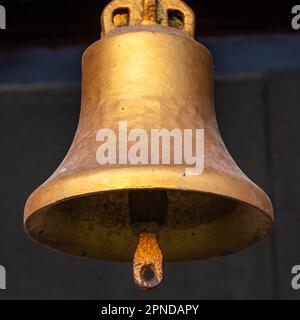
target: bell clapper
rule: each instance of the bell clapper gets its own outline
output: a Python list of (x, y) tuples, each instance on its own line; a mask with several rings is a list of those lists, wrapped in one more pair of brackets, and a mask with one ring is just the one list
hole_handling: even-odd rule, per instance
[(133, 274), (135, 282), (139, 288), (147, 290), (152, 289), (160, 285), (163, 279), (163, 254), (158, 242), (160, 233), (165, 226), (168, 208), (168, 199), (167, 192), (163, 190), (131, 190), (129, 194), (129, 204), (131, 221), (134, 234), (138, 237), (138, 244), (134, 255), (133, 268)]
[(143, 233), (143, 232), (139, 234), (139, 242), (137, 248), (135, 252), (133, 270), (134, 268), (134, 278), (136, 285), (142, 289), (148, 290), (156, 287), (162, 283), (163, 277), (163, 255), (158, 242), (158, 234), (152, 233)]

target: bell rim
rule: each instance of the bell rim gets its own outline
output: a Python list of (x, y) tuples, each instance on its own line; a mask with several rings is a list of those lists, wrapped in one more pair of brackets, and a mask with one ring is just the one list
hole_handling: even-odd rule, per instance
[[(169, 187), (160, 185), (156, 182), (156, 186), (149, 184), (137, 185), (125, 188), (121, 183), (118, 188), (112, 188), (111, 184), (109, 189), (105, 190), (105, 188), (87, 192), (81, 190), (81, 194), (75, 194), (67, 197), (65, 192), (61, 199), (57, 199), (50, 204), (48, 199), (42, 206), (40, 201), (42, 197), (41, 196), (45, 189), (50, 190), (52, 184), (63, 184), (66, 190), (66, 184), (72, 185), (72, 180), (74, 183), (74, 174), (72, 176), (51, 180), (42, 185), (29, 199), (26, 205), (24, 220), (24, 227), (26, 232), (30, 238), (51, 248), (56, 251), (65, 253), (74, 256), (81, 256), (81, 254), (69, 252), (56, 247), (40, 239), (38, 235), (30, 229), (30, 225), (38, 222), (39, 216), (43, 214), (43, 210), (74, 199), (80, 198), (84, 198), (91, 195), (98, 195), (111, 192), (127, 191), (140, 189), (153, 190), (171, 190), (190, 192), (197, 192), (203, 194), (208, 194), (232, 200), (242, 205), (250, 211), (255, 213), (260, 220), (257, 223), (257, 229), (261, 225), (263, 231), (258, 236), (257, 240), (250, 238), (246, 241), (242, 241), (233, 252), (240, 251), (245, 249), (261, 241), (267, 237), (271, 231), (274, 221), (274, 216), (271, 202), (265, 193), (247, 178), (242, 182), (250, 188), (256, 190), (263, 200), (258, 206), (243, 199), (220, 193), (208, 191), (203, 188), (201, 190), (193, 188), (186, 188), (183, 183), (179, 180), (177, 175), (177, 183), (170, 186), (170, 182), (174, 181), (165, 175), (163, 180), (169, 182)], [(166, 261), (191, 261), (210, 258), (228, 254), (226, 251), (224, 254), (220, 254), (189, 258), (166, 257)], [(129, 262), (132, 258), (130, 254), (125, 257), (120, 258), (116, 257), (102, 258), (91, 256), (86, 257), (98, 260), (103, 260)], [(88, 174), (85, 172), (78, 175), (76, 179), (87, 179), (103, 176), (103, 172), (99, 171)], [(115, 171), (113, 175), (120, 176), (120, 169), (112, 169)], [(108, 170), (107, 175), (112, 179), (112, 173)], [(241, 186), (241, 178), (236, 180)], [(137, 174), (136, 169), (130, 168), (135, 170), (137, 176), (141, 176), (141, 173)], [(187, 178), (193, 180), (196, 178), (191, 176)], [(160, 172), (155, 172), (161, 176), (164, 175)], [(170, 175), (174, 177), (174, 169)], [(144, 176), (148, 177), (144, 170)], [(63, 194), (61, 188), (59, 194)], [(182, 174), (182, 179), (186, 178)], [(237, 188), (238, 192), (242, 188)], [(35, 206), (40, 203), (38, 208)], [(134, 238), (133, 242), (138, 240)], [(203, 181), (207, 180), (203, 177)], [(151, 174), (153, 175), (152, 169)], [(88, 185), (88, 183), (83, 184)]]
[[(198, 192), (209, 193), (229, 198), (243, 202), (256, 208), (262, 211), (274, 221), (274, 213), (271, 201), (264, 191), (244, 175), (241, 171), (236, 174), (223, 174), (206, 168), (201, 176), (186, 176), (185, 172), (181, 166), (173, 167), (171, 171), (169, 166), (130, 166), (132, 167), (107, 168), (104, 170), (94, 169), (59, 177), (56, 173), (51, 177), (31, 194), (26, 203), (24, 213), (24, 221), (37, 210), (47, 206), (54, 205), (62, 201), (76, 197), (109, 191), (133, 190), (138, 189), (151, 189), (193, 191)], [(243, 192), (245, 187), (250, 191), (254, 192), (259, 200), (255, 202), (249, 194)], [(73, 188), (75, 181), (79, 182), (78, 188)], [(225, 189), (236, 192), (236, 194), (225, 192)], [(48, 198), (41, 197), (45, 192), (48, 193)], [(106, 180), (106, 183), (96, 183), (101, 180)], [(119, 178), (123, 176), (123, 181)], [(83, 184), (83, 179), (87, 181)], [(53, 195), (51, 191), (55, 190)]]

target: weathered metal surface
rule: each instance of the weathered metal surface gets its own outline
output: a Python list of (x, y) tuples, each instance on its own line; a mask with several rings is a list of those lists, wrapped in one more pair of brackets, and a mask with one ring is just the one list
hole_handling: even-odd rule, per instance
[[(10, 271), (15, 275), (10, 278), (10, 287), (16, 289), (3, 291), (3, 299), (141, 299), (145, 298), (145, 294), (134, 287), (131, 276), (132, 264), (97, 261), (66, 256), (47, 250), (26, 238), (19, 220), (26, 198), (35, 187), (56, 168), (73, 139), (79, 114), (80, 102), (80, 86), (56, 85), (36, 85), (6, 86), (0, 88), (1, 112), (0, 122), (3, 134), (2, 147), (6, 151), (2, 156), (2, 162), (6, 168), (2, 175), (3, 183), (1, 189), (1, 209), (0, 222), (3, 227), (0, 236), (0, 255), (4, 258), (2, 265), (16, 267)], [(293, 203), (294, 192), (288, 194), (288, 198), (280, 196), (280, 190), (288, 190), (290, 182), (280, 170), (270, 170), (270, 161), (280, 169), (279, 155), (286, 160), (297, 157), (297, 147), (292, 151), (270, 153), (270, 144), (274, 136), (274, 128), (266, 135), (269, 120), (276, 116), (279, 122), (280, 118), (277, 114), (279, 107), (278, 90), (270, 90), (270, 85), (274, 85), (294, 88), (299, 85), (300, 73), (289, 73), (285, 76), (273, 74), (265, 76), (237, 77), (216, 79), (216, 111), (223, 137), (237, 162), (251, 178), (271, 194), (279, 220), (271, 237), (258, 246), (229, 256), (212, 259), (182, 263), (165, 263), (165, 275), (164, 283), (155, 290), (147, 292), (147, 298), (152, 299), (271, 299), (278, 297), (299, 299), (299, 295), (290, 285), (292, 276), (288, 267), (292, 262), (294, 266), (299, 250), (296, 240), (298, 233), (297, 225), (298, 217), (297, 204), (293, 212), (286, 203)], [(299, 113), (298, 105), (300, 90), (283, 90), (281, 99), (286, 99), (290, 103), (285, 122), (294, 121)], [(272, 196), (272, 181), (277, 181), (278, 192)], [(273, 99), (277, 99), (278, 109), (272, 107)], [(47, 290), (39, 290), (41, 279)], [(280, 242), (280, 255), (277, 247)], [(281, 242), (284, 235), (286, 243)], [(5, 244), (11, 239), (9, 247)], [(28, 278), (26, 282), (20, 280)]]
[[(127, 25), (133, 27), (144, 25), (147, 26), (160, 26), (169, 29), (171, 19), (172, 22), (172, 17), (170, 17), (170, 13), (180, 13), (185, 21), (180, 28), (185, 33), (192, 37), (194, 36), (195, 28), (195, 18), (194, 13), (190, 7), (180, 0), (114, 0), (107, 5), (104, 10), (101, 18), (102, 32), (102, 36), (105, 36), (114, 31), (120, 32), (119, 26)], [(129, 19), (126, 23), (116, 24), (114, 20), (115, 15), (124, 15), (124, 9), (129, 13)]]
[[(184, 29), (165, 26), (167, 20), (165, 14), (161, 24), (151, 18), (149, 23), (143, 23), (143, 2), (126, 0), (112, 2), (105, 10), (103, 16), (103, 38), (88, 48), (83, 57), (82, 109), (78, 129), (72, 146), (64, 161), (51, 178), (30, 196), (25, 208), (25, 229), (31, 237), (51, 247), (66, 253), (98, 259), (118, 261), (132, 261), (139, 238), (131, 225), (128, 195), (131, 190), (166, 190), (168, 198), (168, 211), (165, 224), (160, 231), (159, 240), (161, 248), (167, 261), (182, 261), (199, 259), (223, 255), (243, 249), (265, 238), (273, 225), (272, 205), (266, 194), (247, 178), (232, 159), (221, 138), (215, 116), (213, 94), (212, 59), (207, 49), (193, 39), (194, 18), (191, 10), (180, 1), (161, 1), (163, 12), (167, 12), (168, 4), (184, 14)], [(102, 128), (110, 128), (118, 132), (118, 123), (123, 120), (128, 122), (128, 130), (141, 127), (148, 132), (153, 128), (180, 129), (205, 129), (205, 170), (201, 176), (186, 176), (184, 165), (99, 166), (96, 160), (96, 132)], [(122, 8), (130, 6), (129, 26), (117, 27), (113, 24), (113, 14), (122, 2)]]
[(146, 290), (155, 288), (162, 283), (163, 277), (163, 255), (158, 243), (158, 238), (157, 234), (141, 233), (139, 237), (139, 242), (134, 258), (134, 279), (137, 285), (141, 288)]

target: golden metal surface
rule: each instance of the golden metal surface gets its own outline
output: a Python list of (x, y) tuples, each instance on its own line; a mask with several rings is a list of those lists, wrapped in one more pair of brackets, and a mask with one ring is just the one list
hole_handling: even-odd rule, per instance
[(156, 23), (157, 19), (157, 7), (156, 5), (157, 1), (155, 0), (144, 0), (144, 7), (143, 22), (145, 22)]
[[(195, 16), (192, 10), (182, 0), (114, 0), (107, 5), (104, 10), (101, 18), (102, 32), (102, 36), (105, 36), (115, 31), (120, 32), (119, 27), (124, 26), (124, 24), (114, 23), (115, 19), (114, 18), (115, 14), (119, 14), (120, 11), (128, 10), (129, 14), (129, 21), (128, 26), (132, 27), (144, 25), (149, 26), (149, 25), (161, 27), (165, 27), (165, 29), (169, 29), (170, 24), (169, 23), (170, 13), (175, 12), (179, 13), (182, 15), (184, 22), (181, 31), (192, 37), (194, 36), (195, 24)], [(122, 30), (126, 32), (129, 30)]]
[(159, 246), (157, 236), (156, 234), (142, 233), (139, 237), (139, 242), (134, 258), (134, 279), (137, 286), (143, 289), (152, 289), (160, 285), (163, 279), (163, 255)]
[[(192, 11), (182, 1), (160, 0), (155, 23), (145, 24), (144, 4), (149, 2), (129, 0), (120, 0), (109, 3), (102, 16), (102, 39), (87, 49), (83, 57), (82, 103), (78, 129), (72, 145), (65, 159), (55, 173), (30, 196), (26, 205), (24, 220), (26, 231), (30, 237), (52, 248), (69, 254), (112, 261), (132, 261), (139, 241), (138, 234), (133, 230), (128, 197), (131, 190), (165, 190), (167, 201), (167, 215), (159, 235), (160, 246), (167, 261), (181, 261), (208, 258), (235, 252), (263, 240), (269, 233), (273, 224), (273, 207), (265, 193), (245, 176), (228, 153), (220, 135), (215, 115), (213, 92), (213, 65), (210, 53), (205, 47), (193, 39), (195, 19)], [(153, 128), (178, 129), (205, 129), (205, 169), (201, 176), (186, 176), (184, 165), (115, 165), (100, 166), (96, 160), (96, 152), (99, 144), (96, 140), (96, 133), (103, 128), (110, 128), (118, 132), (118, 121), (128, 121), (128, 129), (142, 128), (148, 132)], [(169, 27), (168, 9), (182, 12), (184, 19), (183, 29)], [(113, 14), (125, 14), (130, 9), (129, 25), (121, 27), (114, 25)]]
[(123, 12), (119, 13), (115, 15), (114, 14), (113, 21), (115, 26), (119, 27), (123, 27), (128, 25), (129, 23), (129, 17), (128, 13), (121, 13)]

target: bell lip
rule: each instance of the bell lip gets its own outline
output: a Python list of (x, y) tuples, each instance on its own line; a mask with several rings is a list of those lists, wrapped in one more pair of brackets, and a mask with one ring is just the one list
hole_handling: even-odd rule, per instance
[(84, 51), (82, 58), (84, 58), (86, 54), (90, 51), (95, 47), (110, 39), (118, 36), (133, 35), (137, 33), (140, 34), (156, 34), (168, 36), (173, 36), (178, 38), (182, 38), (191, 42), (200, 49), (203, 50), (212, 60), (212, 55), (209, 49), (202, 43), (197, 40), (193, 37), (186, 33), (180, 30), (173, 28), (157, 25), (159, 26), (137, 25), (139, 26), (131, 26), (123, 27), (109, 33), (93, 43)]
[[(162, 166), (158, 168), (139, 166), (123, 167), (103, 170), (95, 169), (67, 176), (58, 177), (54, 175), (32, 193), (26, 202), (24, 214), (24, 221), (35, 212), (43, 208), (74, 198), (104, 192), (121, 191), (141, 189), (152, 189), (190, 191), (212, 194), (224, 197), (250, 205), (270, 217), (272, 222), (274, 222), (274, 215), (273, 206), (271, 201), (265, 192), (245, 176), (223, 175), (221, 181), (218, 174), (210, 170), (206, 169), (202, 175), (198, 176), (186, 176), (181, 166), (178, 168), (174, 167)], [(235, 194), (227, 192), (235, 189)], [(255, 196), (257, 201), (250, 200)], [(243, 193), (244, 189), (247, 189), (247, 193)], [(248, 193), (252, 191), (252, 198)], [(123, 180), (119, 178), (123, 176)], [(84, 184), (81, 182), (85, 180)]]
[[(84, 256), (68, 252), (64, 250), (55, 247), (38, 239), (35, 233), (31, 233), (27, 227), (27, 223), (29, 223), (31, 219), (34, 219), (41, 214), (42, 214), (42, 210), (60, 203), (80, 197), (86, 197), (86, 196), (104, 193), (108, 193), (111, 191), (101, 191), (84, 194), (77, 196), (73, 196), (53, 203), (41, 208), (30, 215), (24, 218), (23, 228), (25, 232), (29, 239), (38, 244), (55, 252), (66, 255), (66, 256), (79, 258), (87, 260), (102, 261), (118, 262), (123, 263), (131, 263), (133, 259), (109, 259), (111, 260), (103, 259), (99, 259), (94, 257), (88, 256)], [(243, 201), (232, 198), (227, 196), (209, 192), (197, 191), (200, 193), (215, 195), (236, 201), (244, 204), (260, 211), (263, 216), (268, 220), (268, 229), (260, 240), (254, 242), (254, 241), (246, 245), (241, 245), (236, 251), (223, 254), (222, 256), (228, 256), (236, 253), (241, 252), (256, 246), (260, 245), (264, 240), (270, 236), (273, 230), (274, 221), (274, 217), (273, 210), (271, 214), (253, 205)], [(211, 255), (204, 258), (177, 259), (167, 260), (165, 262), (188, 262), (213, 259), (221, 256), (219, 255)], [(146, 188), (143, 190), (161, 190), (172, 191), (172, 189), (168, 189), (160, 188), (154, 187), (156, 188)], [(139, 190), (134, 188), (129, 188), (127, 189), (117, 189), (113, 192), (124, 191)], [(181, 191), (193, 191), (191, 190), (186, 190), (182, 189)], [(265, 196), (269, 199), (267, 195)]]
[(25, 205), (24, 217), (23, 222), (24, 228), (29, 237), (31, 237), (26, 228), (26, 224), (29, 219), (33, 218), (37, 215), (41, 213), (41, 211), (52, 206), (74, 199), (79, 198), (83, 198), (87, 196), (100, 194), (104, 193), (115, 192), (129, 191), (140, 190), (154, 190), (173, 191), (198, 192), (204, 194), (222, 197), (228, 199), (244, 204), (258, 210), (267, 217), (270, 221), (273, 226), (275, 220), (273, 208), (271, 201), (265, 193), (266, 198), (270, 201), (271, 209), (270, 211), (264, 210), (248, 202), (238, 199), (226, 195), (213, 192), (204, 191), (198, 190), (188, 189), (156, 187), (130, 188), (127, 188), (109, 190), (97, 191), (85, 193), (78, 195), (70, 196), (47, 205), (43, 206), (36, 210), (30, 213), (26, 214), (26, 210), (29, 205), (30, 198), (38, 189), (29, 197)]
[[(110, 191), (122, 191), (140, 189), (153, 189), (190, 191), (207, 193), (225, 197), (250, 205), (260, 210), (270, 217), (274, 223), (274, 213), (271, 201), (265, 192), (249, 179), (241, 172), (237, 175), (220, 175), (211, 170), (207, 169), (199, 176), (187, 176), (181, 167), (172, 167), (172, 171), (169, 166), (133, 166), (131, 167), (106, 168), (105, 170), (93, 169), (74, 174), (59, 177), (56, 173), (32, 193), (26, 202), (24, 216), (25, 220), (37, 210), (44, 208), (75, 197), (84, 196)], [(228, 192), (234, 190), (235, 194)], [(256, 201), (250, 200), (255, 197)], [(251, 190), (252, 196), (248, 194)]]
[[(260, 197), (260, 204), (252, 202), (240, 196), (221, 192), (220, 183), (218, 192), (214, 185), (210, 187), (204, 186), (205, 182), (210, 174), (206, 173), (202, 180), (202, 188), (193, 186), (190, 179), (188, 183), (190, 187), (178, 179), (178, 172), (174, 175), (174, 170), (167, 175), (160, 170), (154, 174), (152, 170), (146, 174), (145, 169), (143, 174), (134, 169), (136, 181), (141, 177), (146, 176), (145, 181), (151, 176), (166, 178), (161, 180), (169, 182), (160, 185), (158, 181), (154, 187), (153, 181), (147, 184), (140, 180), (138, 184), (134, 185), (127, 185), (121, 182), (117, 188), (119, 180), (118, 178), (114, 187), (112, 181), (117, 177), (123, 176), (120, 170), (124, 172), (124, 168), (118, 168), (120, 169), (106, 170), (106, 179), (112, 184), (105, 186), (95, 185), (95, 180), (100, 181), (100, 176), (103, 180), (104, 173), (98, 170), (94, 170), (88, 174), (87, 172), (62, 178), (50, 179), (33, 193), (29, 198), (25, 206), (24, 223), (25, 233), (36, 242), (41, 243), (47, 247), (72, 256), (78, 256), (78, 255), (45, 242), (34, 232), (30, 232), (29, 228), (29, 224), (39, 216), (45, 208), (76, 198), (102, 193), (124, 191), (139, 189), (146, 189), (153, 190), (157, 189), (164, 190), (191, 191), (215, 195), (222, 197), (228, 198), (255, 209), (262, 220), (264, 227), (258, 239), (252, 239), (247, 242), (242, 242), (233, 252), (241, 251), (256, 244), (267, 238), (271, 232), (274, 221), (274, 217), (272, 203), (264, 192), (249, 180), (245, 179), (241, 184), (241, 179), (235, 182), (239, 184), (240, 188), (236, 188), (237, 193), (244, 189), (242, 185), (247, 186), (249, 193), (254, 190)], [(206, 259), (221, 256), (219, 254), (196, 258), (168, 258), (167, 261), (192, 261), (202, 259)], [(72, 194), (67, 192), (68, 188), (76, 185), (76, 181), (81, 181), (80, 185), (85, 187)], [(105, 257), (103, 260), (126, 262), (130, 262), (130, 258), (121, 258), (115, 257), (107, 259)], [(86, 256), (92, 259), (101, 260), (101, 258), (90, 256)], [(223, 255), (231, 254), (230, 249), (228, 254), (226, 251)], [(82, 178), (86, 180), (82, 184)], [(133, 167), (131, 170), (127, 169), (126, 171), (132, 171)], [(90, 185), (94, 185), (93, 190)], [(215, 187), (215, 191), (211, 190)], [(181, 174), (183, 180), (183, 175)], [(189, 178), (195, 177), (191, 176)]]

